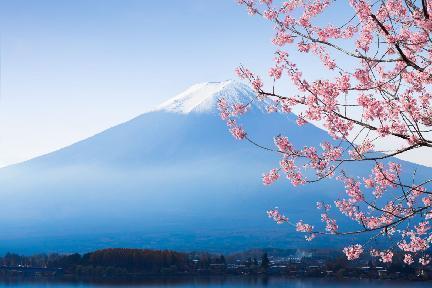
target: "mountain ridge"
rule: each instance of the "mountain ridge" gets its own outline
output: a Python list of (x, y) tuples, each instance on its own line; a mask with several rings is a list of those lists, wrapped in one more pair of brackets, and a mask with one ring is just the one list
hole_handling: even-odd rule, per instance
[[(51, 154), (63, 151), (74, 145), (81, 143), (105, 133), (110, 130), (127, 124), (127, 123), (135, 121), (147, 114), (151, 114), (157, 112), (165, 112), (182, 114), (197, 113), (201, 113), (218, 114), (216, 103), (218, 99), (224, 97), (228, 103), (238, 103), (240, 102), (247, 103), (254, 99), (255, 93), (249, 86), (241, 82), (233, 80), (226, 80), (224, 81), (216, 81), (196, 83), (190, 86), (182, 92), (154, 107), (128, 120), (110, 127), (70, 144), (27, 160), (2, 167), (0, 169), (9, 168), (22, 165), (35, 160), (45, 158)], [(257, 108), (261, 111), (265, 111), (265, 103), (253, 101), (253, 106)]]
[[(317, 198), (328, 202), (344, 191), (340, 184), (330, 180), (311, 185), (293, 188), (287, 181), (281, 181), (269, 187), (263, 187), (260, 174), (278, 165), (279, 156), (259, 149), (247, 142), (237, 141), (230, 136), (225, 122), (220, 119), (214, 107), (209, 109), (208, 103), (212, 103), (223, 94), (216, 91), (232, 92), (234, 88), (220, 84), (201, 84), (205, 87), (216, 85), (219, 89), (208, 89), (200, 97), (211, 100), (203, 105), (198, 101), (187, 102), (185, 110), (162, 109), (151, 111), (62, 149), (19, 164), (0, 169), (0, 196), (7, 201), (0, 213), (0, 251), (54, 252), (81, 252), (107, 247), (128, 247), (183, 250), (238, 251), (256, 247), (295, 248), (342, 246), (344, 241), (334, 238), (308, 242), (290, 226), (279, 226), (265, 216), (265, 210), (278, 206), (293, 219), (302, 219), (319, 227), (319, 212), (315, 208)], [(326, 132), (310, 124), (298, 128), (294, 114), (267, 113), (254, 104), (241, 121), (246, 128), (253, 127), (253, 138), (264, 145), (271, 146), (273, 136), (281, 133), (288, 136), (296, 146), (313, 145), (319, 140), (331, 140)], [(359, 176), (369, 173), (367, 164), (356, 167)], [(183, 98), (177, 96), (172, 99), (195, 99), (200, 96), (185, 93)], [(238, 102), (240, 94), (234, 94), (230, 99)], [(170, 103), (183, 104), (182, 100)], [(341, 218), (340, 224), (348, 222)], [(200, 93), (195, 88), (192, 94)]]

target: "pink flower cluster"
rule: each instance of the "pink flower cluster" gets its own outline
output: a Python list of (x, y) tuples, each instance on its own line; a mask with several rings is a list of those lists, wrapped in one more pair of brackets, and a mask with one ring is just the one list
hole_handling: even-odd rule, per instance
[(394, 253), (390, 250), (382, 251), (381, 252), (374, 249), (373, 248), (370, 252), (371, 256), (378, 257), (380, 257), (380, 261), (384, 263), (391, 263), (393, 260)]
[(270, 185), (274, 183), (279, 177), (278, 170), (276, 169), (272, 169), (267, 173), (263, 174), (263, 176), (262, 180), (264, 185)]
[(217, 100), (217, 106), (220, 113), (220, 117), (224, 120), (226, 120), (230, 132), (235, 139), (240, 140), (244, 140), (247, 134), (243, 128), (237, 124), (237, 122), (234, 117), (241, 115), (247, 112), (248, 105), (245, 105), (240, 103), (236, 103), (229, 105), (226, 99), (222, 98)]
[(404, 257), (403, 261), (408, 265), (410, 265), (414, 263), (414, 260), (411, 254), (405, 254)]
[(322, 212), (321, 217), (322, 222), (326, 223), (326, 227), (325, 230), (330, 233), (332, 234), (336, 234), (338, 230), (338, 226), (336, 220), (330, 217), (329, 217), (328, 213), (323, 213)]
[(286, 222), (288, 222), (289, 219), (284, 215), (280, 213), (277, 207), (276, 208), (268, 211), (267, 212), (268, 217), (273, 219), (277, 224), (282, 224)]
[(310, 225), (305, 223), (301, 220), (300, 221), (296, 223), (296, 229), (298, 232), (311, 233), (313, 230), (313, 226)]
[(343, 251), (345, 254), (348, 260), (353, 260), (358, 259), (363, 252), (364, 249), (363, 249), (362, 245), (358, 244), (356, 244), (344, 248)]

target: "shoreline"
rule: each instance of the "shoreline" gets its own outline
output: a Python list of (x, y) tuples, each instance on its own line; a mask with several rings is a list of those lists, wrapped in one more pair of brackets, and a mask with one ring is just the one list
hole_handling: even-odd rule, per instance
[(76, 284), (80, 283), (85, 284), (102, 284), (106, 283), (113, 284), (132, 284), (136, 285), (145, 284), (173, 284), (192, 283), (202, 284), (230, 282), (262, 282), (264, 283), (275, 280), (307, 282), (333, 282), (337, 283), (352, 282), (390, 282), (394, 283), (403, 282), (409, 283), (418, 282), (424, 282), (431, 283), (432, 279), (427, 279), (418, 277), (408, 278), (384, 278), (362, 277), (337, 277), (329, 276), (325, 277), (309, 276), (297, 277), (286, 275), (262, 274), (250, 274), (246, 275), (236, 274), (172, 274), (168, 275), (156, 274), (141, 275), (109, 276), (98, 276), (94, 277), (86, 276), (79, 276), (70, 274), (66, 274), (61, 276), (23, 275), (0, 275), (0, 283), (63, 283)]

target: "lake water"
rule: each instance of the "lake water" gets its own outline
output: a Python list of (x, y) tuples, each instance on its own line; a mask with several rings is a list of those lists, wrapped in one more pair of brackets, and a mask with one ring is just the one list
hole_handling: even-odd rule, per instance
[(98, 288), (111, 287), (115, 288), (130, 287), (139, 288), (137, 287), (153, 288), (169, 287), (184, 288), (193, 287), (197, 288), (202, 287), (222, 287), (226, 288), (243, 287), (273, 287), (296, 288), (342, 288), (353, 287), (390, 288), (408, 287), (413, 288), (432, 287), (432, 282), (399, 281), (381, 280), (344, 280), (308, 279), (303, 279), (271, 278), (267, 279), (259, 278), (245, 278), (238, 277), (234, 278), (189, 278), (167, 279), (159, 278), (136, 282), (114, 281), (90, 282), (75, 281), (71, 282), (46, 280), (28, 281), (21, 280), (7, 281), (0, 281), (0, 288), (6, 287), (11, 288), (36, 288), (40, 287), (51, 288), (76, 288), (80, 287), (85, 288)]

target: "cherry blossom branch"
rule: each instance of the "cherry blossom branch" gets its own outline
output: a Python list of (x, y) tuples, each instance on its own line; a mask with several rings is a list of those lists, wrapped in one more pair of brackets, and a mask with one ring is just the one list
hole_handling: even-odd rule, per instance
[[(333, 178), (343, 184), (346, 196), (333, 201), (339, 212), (361, 225), (362, 229), (341, 232), (335, 219), (330, 214), (330, 205), (319, 205), (323, 211), (320, 219), (325, 225), (325, 231), (320, 231), (303, 222), (291, 223), (299, 231), (307, 234), (307, 240), (311, 240), (318, 235), (354, 235), (379, 231), (370, 240), (383, 236), (398, 240), (384, 252), (372, 249), (371, 254), (378, 257), (385, 263), (392, 262), (394, 245), (403, 250), (405, 263), (411, 264), (416, 256), (421, 265), (427, 265), (432, 258), (425, 252), (432, 242), (430, 219), (432, 219), (432, 179), (416, 179), (416, 169), (412, 176), (412, 183), (404, 183), (401, 165), (391, 159), (414, 149), (432, 147), (432, 94), (429, 90), (432, 86), (432, 23), (429, 19), (430, 2), (421, 0), (421, 8), (417, 7), (412, 0), (376, 0), (371, 3), (367, 0), (353, 0), (347, 1), (356, 13), (341, 25), (316, 25), (327, 21), (312, 21), (338, 3), (325, 0), (299, 1), (288, 0), (277, 6), (270, 0), (238, 0), (240, 4), (245, 5), (250, 14), (260, 16), (275, 24), (276, 34), (272, 42), (278, 47), (274, 64), (267, 72), (272, 79), (271, 92), (267, 92), (260, 77), (242, 66), (237, 69), (238, 76), (249, 82), (256, 93), (257, 101), (264, 101), (268, 113), (290, 113), (295, 108), (300, 108), (296, 122), (300, 127), (309, 122), (322, 124), (328, 133), (338, 144), (320, 143), (321, 149), (309, 145), (297, 150), (285, 135), (274, 136), (275, 148), (267, 147), (258, 143), (249, 136), (237, 120), (252, 107), (251, 102), (246, 106), (240, 103), (230, 104), (222, 100), (218, 104), (222, 118), (226, 120), (230, 131), (237, 140), (245, 140), (259, 148), (282, 155), (279, 165), (263, 175), (263, 184), (270, 185), (279, 179), (282, 173), (295, 186)], [(301, 53), (313, 56), (328, 73), (317, 79), (306, 78), (299, 66), (299, 60), (288, 53), (287, 46), (295, 47)], [(369, 177), (349, 176), (344, 169), (343, 163), (374, 162)], [(276, 83), (283, 77), (288, 77), (297, 94), (287, 97), (277, 91)], [(374, 146), (382, 139), (402, 141), (396, 148), (382, 154)], [(359, 243), (347, 247), (343, 250), (349, 260), (357, 259), (364, 249)], [(269, 216), (279, 223), (287, 223), (289, 219), (275, 210), (269, 210)], [(304, 176), (307, 169), (316, 172), (313, 178)], [(352, 61), (342, 61), (345, 56), (351, 57)]]

